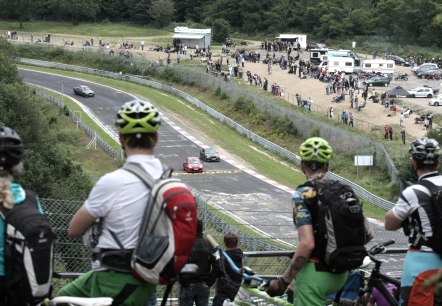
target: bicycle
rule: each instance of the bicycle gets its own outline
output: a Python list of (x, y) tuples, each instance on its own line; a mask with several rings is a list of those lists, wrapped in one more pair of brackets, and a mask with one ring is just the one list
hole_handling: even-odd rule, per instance
[(206, 237), (214, 248), (215, 250), (215, 256), (220, 264), (220, 269), (224, 272), (223, 263), (223, 258), (225, 259), (235, 272), (241, 275), (243, 280), (240, 286), (240, 289), (235, 297), (234, 301), (225, 301), (223, 306), (234, 306), (239, 305), (243, 306), (256, 305), (269, 305), (292, 306), (294, 305), (282, 297), (270, 297), (265, 291), (269, 284), (269, 281), (275, 277), (258, 276), (250, 267), (243, 266), (242, 268), (237, 267), (236, 265), (227, 253), (222, 250), (217, 242), (208, 234)]
[[(377, 255), (386, 251), (385, 247), (395, 243), (394, 239), (389, 241), (383, 242), (371, 247), (367, 254), (370, 259), (375, 265), (371, 271), (370, 276), (366, 279), (364, 287), (359, 290), (358, 296), (354, 305), (357, 306), (363, 306), (367, 305), (370, 299), (373, 289), (377, 289), (391, 306), (399, 305), (399, 297), (400, 279), (395, 278), (381, 273), (380, 270), (382, 262), (375, 257)], [(386, 286), (387, 283), (393, 284), (397, 289), (390, 293)]]

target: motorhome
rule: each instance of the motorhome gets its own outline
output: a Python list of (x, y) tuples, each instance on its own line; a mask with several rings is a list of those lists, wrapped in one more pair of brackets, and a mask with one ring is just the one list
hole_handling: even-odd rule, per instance
[(339, 57), (324, 55), (326, 56), (322, 56), (321, 60), (322, 60), (320, 64), (319, 63), (319, 67), (327, 67), (327, 71), (330, 72), (338, 72), (353, 73), (355, 69), (355, 62), (354, 58), (350, 57)]
[(310, 54), (310, 60), (309, 58), (310, 63), (315, 64), (313, 65), (318, 65), (320, 64), (322, 60), (321, 57), (328, 54), (329, 49), (311, 49), (309, 50)]
[(355, 68), (360, 66), (360, 60), (357, 54), (352, 51), (348, 50), (344, 50), (320, 49), (313, 49), (311, 50), (310, 51), (310, 61), (312, 64), (319, 65), (322, 61), (323, 56), (336, 57), (349, 57), (354, 59)]
[(361, 69), (364, 72), (371, 72), (387, 74), (394, 74), (395, 68), (395, 63), (393, 60), (377, 59), (373, 59), (369, 60), (365, 60), (362, 62)]

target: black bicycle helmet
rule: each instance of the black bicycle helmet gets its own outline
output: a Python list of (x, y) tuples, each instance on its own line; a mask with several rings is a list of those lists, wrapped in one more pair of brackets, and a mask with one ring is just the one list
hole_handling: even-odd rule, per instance
[(426, 165), (430, 165), (435, 164), (439, 157), (439, 152), (440, 148), (438, 143), (436, 140), (425, 137), (422, 137), (412, 142), (409, 152), (413, 158), (421, 162)]
[(9, 170), (16, 165), (23, 159), (24, 147), (20, 137), (15, 131), (10, 128), (5, 126), (1, 126), (0, 129), (0, 170)]

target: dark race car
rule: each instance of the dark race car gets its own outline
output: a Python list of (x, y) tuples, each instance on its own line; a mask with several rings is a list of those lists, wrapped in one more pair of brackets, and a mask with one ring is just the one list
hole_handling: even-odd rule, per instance
[(200, 159), (204, 161), (220, 161), (220, 156), (216, 149), (212, 148), (202, 148), (200, 151)]
[(80, 85), (73, 88), (74, 94), (85, 97), (94, 97), (95, 95), (94, 91), (89, 88), (89, 87), (84, 85)]

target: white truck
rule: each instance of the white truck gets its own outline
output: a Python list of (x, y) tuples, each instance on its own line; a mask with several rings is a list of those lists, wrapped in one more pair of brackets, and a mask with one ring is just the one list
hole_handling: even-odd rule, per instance
[(355, 68), (355, 62), (354, 58), (350, 57), (343, 57), (337, 56), (339, 57), (324, 55), (322, 58), (321, 62), (318, 67), (327, 67), (327, 71), (330, 72), (344, 72), (350, 74), (354, 72)]
[(395, 70), (395, 63), (393, 60), (377, 59), (370, 59), (368, 60), (364, 60), (362, 61), (361, 70), (364, 72), (371, 72), (394, 75)]

